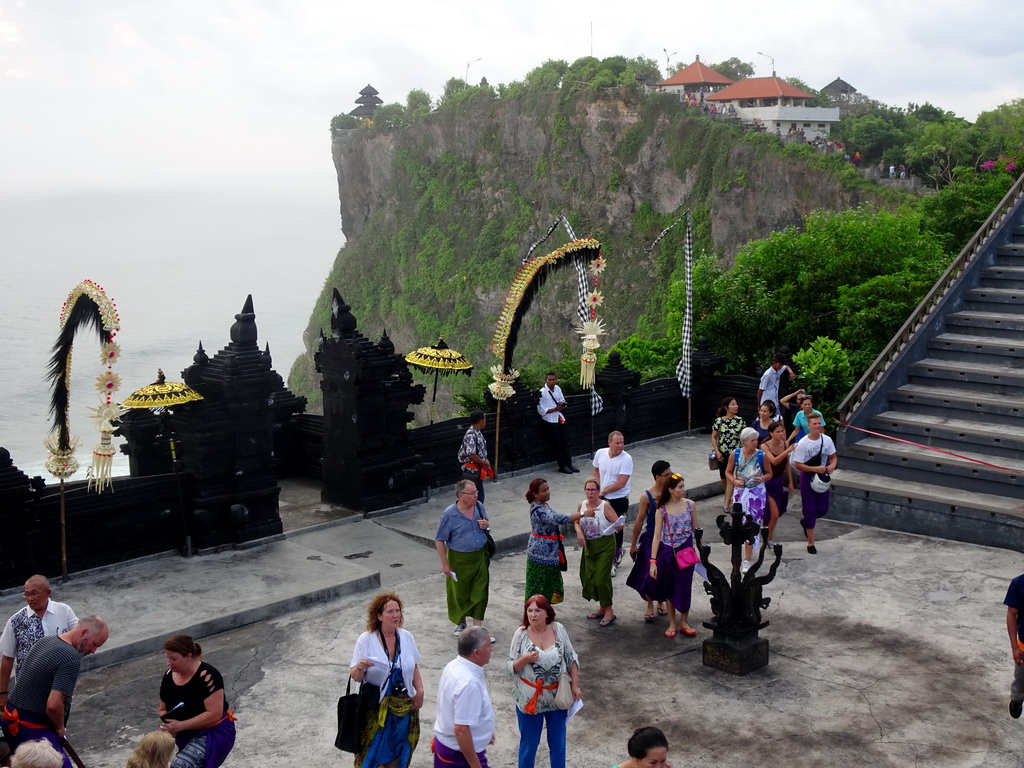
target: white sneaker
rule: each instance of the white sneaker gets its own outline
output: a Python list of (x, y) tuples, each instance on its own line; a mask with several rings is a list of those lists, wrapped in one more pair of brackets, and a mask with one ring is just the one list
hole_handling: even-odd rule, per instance
[(463, 622), (456, 626), (453, 632), (453, 635), (458, 636), (462, 631), (466, 629), (467, 623)]
[(617, 575), (617, 567), (614, 563), (611, 567), (611, 576), (614, 577)]
[(750, 561), (744, 560), (741, 565), (740, 571), (741, 575), (745, 575), (748, 571), (750, 569), (751, 565)]

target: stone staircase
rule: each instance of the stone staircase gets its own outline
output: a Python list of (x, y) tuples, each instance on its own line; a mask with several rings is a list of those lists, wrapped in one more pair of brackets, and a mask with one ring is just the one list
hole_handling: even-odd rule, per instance
[(840, 461), (830, 516), (878, 526), (1024, 551), (1024, 377), (1024, 188), (1019, 181), (840, 407), (840, 420), (850, 426), (841, 428), (837, 438)]

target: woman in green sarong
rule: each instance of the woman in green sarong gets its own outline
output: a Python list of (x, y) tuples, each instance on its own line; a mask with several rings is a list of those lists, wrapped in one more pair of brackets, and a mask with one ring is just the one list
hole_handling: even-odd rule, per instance
[(477, 490), (473, 481), (463, 479), (455, 483), (456, 502), (443, 511), (435, 536), (435, 543), (440, 559), (442, 573), (446, 576), (446, 594), (449, 619), (456, 625), (454, 634), (458, 635), (466, 626), (467, 617), (477, 625), (482, 624), (488, 601), (489, 583), (489, 558), (486, 550), (487, 538), (485, 531), (491, 527), (482, 503), (477, 502)]
[(530, 504), (531, 534), (527, 549), (526, 582), (526, 600), (534, 595), (543, 595), (552, 605), (562, 602), (564, 594), (562, 571), (564, 550), (558, 545), (562, 538), (561, 525), (577, 522), (584, 513), (580, 509), (570, 515), (558, 514), (549, 505), (551, 493), (548, 483), (542, 478), (533, 478), (524, 497)]
[(605, 530), (619, 518), (610, 505), (600, 498), (600, 486), (596, 480), (590, 479), (585, 482), (586, 498), (579, 507), (582, 516), (576, 523), (577, 540), (583, 551), (580, 569), (580, 578), (583, 588), (582, 594), (585, 599), (599, 601), (599, 610), (588, 615), (587, 619), (599, 619), (601, 628), (611, 626), (616, 620), (612, 602), (612, 577), (611, 570), (616, 547), (614, 529), (605, 535)]

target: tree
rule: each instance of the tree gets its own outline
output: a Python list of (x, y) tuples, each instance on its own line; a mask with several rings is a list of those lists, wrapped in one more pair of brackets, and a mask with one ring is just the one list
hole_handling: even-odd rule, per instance
[(1013, 182), (1012, 174), (998, 168), (979, 172), (970, 167), (956, 167), (953, 172), (952, 181), (934, 194), (922, 199), (920, 206), (924, 225), (928, 230), (937, 234), (944, 249), (951, 254), (958, 253), (1006, 194)]
[(373, 127), (377, 130), (388, 132), (394, 131), (403, 128), (409, 124), (405, 107), (401, 104), (397, 103), (393, 103), (380, 106), (375, 111), (373, 118)]
[(740, 61), (736, 56), (717, 64), (707, 65), (712, 69), (733, 80), (739, 80), (753, 76), (755, 71), (753, 63)]
[(975, 146), (975, 134), (971, 125), (964, 120), (954, 117), (948, 117), (944, 120), (924, 122), (922, 131), (906, 146), (906, 160), (925, 175), (931, 178), (936, 188), (952, 182), (954, 169), (962, 165), (974, 165), (978, 159)]
[(862, 154), (866, 163), (881, 159), (886, 150), (904, 144), (904, 132), (899, 129), (894, 122), (887, 120), (876, 114), (851, 115), (842, 119), (836, 129), (835, 135), (843, 140), (847, 147)]
[(981, 157), (993, 158), (1001, 154), (1019, 150), (1024, 142), (1024, 99), (1018, 99), (999, 106), (993, 110), (979, 114), (974, 126), (979, 140), (978, 150)]
[(418, 119), (430, 113), (431, 99), (429, 94), (425, 91), (418, 89), (413, 89), (407, 94), (406, 107), (407, 115), (410, 121)]
[[(864, 206), (839, 212), (818, 211), (806, 216), (803, 230), (792, 227), (746, 245), (738, 253), (734, 269), (711, 278), (711, 288), (702, 292), (707, 303), (697, 307), (696, 332), (713, 340), (716, 350), (730, 358), (730, 369), (737, 371), (751, 370), (781, 344), (797, 350), (822, 335), (837, 340), (858, 353), (854, 357), (858, 371), (871, 361), (949, 262), (934, 234), (922, 233), (920, 216), (908, 211), (897, 213)], [(904, 296), (887, 297), (877, 283), (857, 294), (850, 291), (878, 276), (899, 274), (902, 282), (910, 286)], [(881, 297), (893, 301), (893, 306), (878, 315), (877, 322), (860, 336), (852, 329), (859, 311), (873, 309)], [(844, 291), (850, 296), (841, 304)]]

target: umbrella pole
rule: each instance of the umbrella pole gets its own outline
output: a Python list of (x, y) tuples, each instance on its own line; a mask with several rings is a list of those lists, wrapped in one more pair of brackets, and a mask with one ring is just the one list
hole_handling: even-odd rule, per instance
[(692, 398), (688, 397), (687, 399), (688, 411), (688, 425), (687, 430), (688, 432), (692, 431)]
[(435, 375), (429, 421), (429, 429), (430, 435), (428, 453), (428, 461), (430, 465), (430, 470), (428, 474), (428, 480), (426, 492), (426, 500), (430, 501), (430, 494), (433, 476), (433, 457), (434, 433), (433, 426), (435, 415), (436, 397), (439, 371), (435, 369)]
[(59, 498), (61, 549), (62, 583), (67, 583), (68, 579), (67, 548), (66, 541), (66, 520), (65, 497), (65, 482), (63, 476), (60, 480), (60, 491)]
[(191, 557), (193, 553), (190, 533), (181, 484), (175, 443), (166, 408), (163, 415), (164, 428), (169, 440), (169, 445), (180, 511), (184, 543), (184, 554), (186, 558)]
[(498, 471), (500, 451), (500, 421), (502, 400), (498, 400), (497, 404), (495, 438), (495, 460), (493, 466), (495, 477)]

